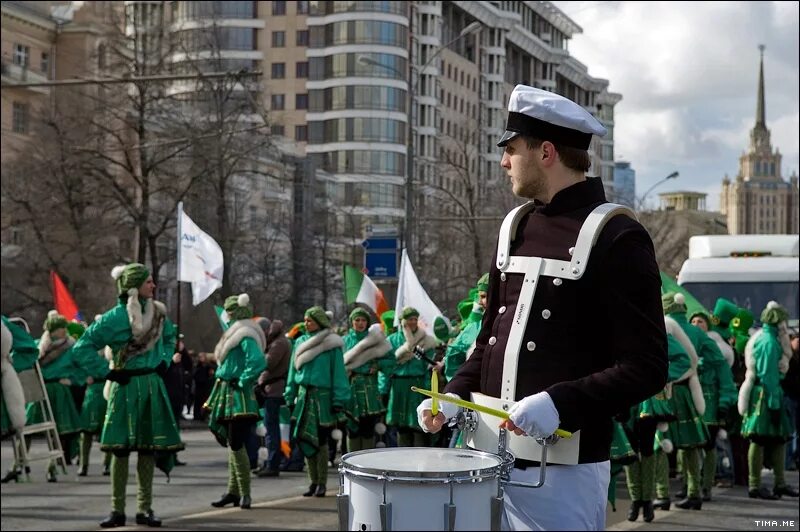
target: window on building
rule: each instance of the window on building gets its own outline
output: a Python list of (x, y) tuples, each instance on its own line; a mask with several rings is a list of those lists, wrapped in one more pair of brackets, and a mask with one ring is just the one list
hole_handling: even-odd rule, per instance
[(299, 110), (303, 110), (308, 109), (308, 93), (302, 93), (300, 94), (296, 94), (295, 103), (295, 109)]
[(285, 31), (272, 31), (272, 48), (280, 48), (285, 47)]
[(308, 14), (309, 12), (309, 2), (306, 0), (300, 0), (296, 2), (296, 13), (299, 14)]
[(30, 52), (30, 48), (21, 44), (16, 43), (14, 44), (13, 59), (13, 64), (23, 67), (28, 67), (29, 63)]
[(257, 206), (251, 205), (249, 207), (249, 215), (250, 227), (251, 231), (258, 231), (260, 224), (258, 214), (258, 210)]
[(308, 129), (307, 125), (295, 125), (295, 141), (308, 141)]
[(309, 78), (309, 63), (306, 61), (296, 62), (296, 73), (295, 78)]
[(271, 67), (271, 71), (272, 79), (285, 79), (285, 63), (272, 63)]
[(28, 130), (29, 114), (29, 105), (23, 103), (14, 101), (12, 108), (12, 131), (16, 133), (27, 134)]
[(41, 52), (40, 68), (41, 72), (47, 75), (49, 71), (50, 65), (50, 60), (49, 53), (45, 52)]
[(309, 42), (309, 30), (297, 30), (296, 35), (296, 46), (308, 46)]
[(283, 125), (271, 125), (270, 130), (271, 134), (283, 136), (284, 134), (284, 130), (285, 130)]
[(272, 15), (286, 15), (286, 0), (273, 0), (272, 5)]
[(271, 110), (285, 110), (285, 94), (272, 94), (271, 97)]

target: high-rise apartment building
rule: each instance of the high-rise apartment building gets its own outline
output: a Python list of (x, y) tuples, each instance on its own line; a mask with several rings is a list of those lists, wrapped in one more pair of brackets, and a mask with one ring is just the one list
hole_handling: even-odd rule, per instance
[(624, 161), (617, 161), (615, 164), (613, 177), (614, 191), (613, 195), (609, 196), (609, 200), (626, 205), (632, 208), (636, 208), (636, 191), (635, 184), (636, 172), (631, 166), (630, 162)]
[(777, 148), (773, 149), (770, 138), (770, 131), (766, 125), (766, 115), (763, 58), (764, 48), (762, 44), (757, 97), (756, 122), (750, 133), (750, 144), (748, 150), (740, 157), (738, 174), (733, 182), (727, 176), (723, 179), (721, 198), (721, 212), (727, 216), (727, 223), (730, 234), (796, 234), (800, 231), (799, 212), (798, 176), (794, 173), (787, 181), (783, 179), (781, 166), (782, 156)]

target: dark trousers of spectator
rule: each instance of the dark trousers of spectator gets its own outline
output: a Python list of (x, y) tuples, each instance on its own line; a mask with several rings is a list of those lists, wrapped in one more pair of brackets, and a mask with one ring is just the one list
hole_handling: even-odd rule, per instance
[(251, 469), (256, 469), (258, 466), (258, 450), (260, 446), (259, 436), (256, 433), (256, 425), (254, 421), (250, 426), (249, 432), (245, 435), (244, 444), (249, 460)]
[(207, 416), (207, 412), (203, 409), (203, 405), (208, 398), (211, 389), (202, 388), (195, 390), (194, 401), (194, 420), (205, 420)]
[(268, 452), (268, 457), (265, 463), (266, 469), (274, 471), (279, 470), (283, 455), (281, 451), (280, 416), (280, 409), (283, 398), (277, 397), (266, 397), (264, 405), (265, 413), (265, 424), (266, 432), (265, 441)]

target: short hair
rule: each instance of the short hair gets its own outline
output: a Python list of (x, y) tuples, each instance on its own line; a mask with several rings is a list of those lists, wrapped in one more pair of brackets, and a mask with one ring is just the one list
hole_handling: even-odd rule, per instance
[[(549, 140), (554, 145), (562, 164), (573, 170), (583, 172), (587, 172), (591, 165), (591, 160), (587, 151), (582, 149), (566, 146)], [(529, 149), (533, 150), (541, 146), (546, 139), (541, 139), (531, 136), (522, 135)]]

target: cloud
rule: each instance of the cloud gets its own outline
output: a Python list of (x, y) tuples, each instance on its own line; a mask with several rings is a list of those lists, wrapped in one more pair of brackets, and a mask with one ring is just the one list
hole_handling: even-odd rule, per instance
[[(718, 190), (724, 175), (737, 175), (740, 154), (748, 148), (750, 131), (755, 123), (760, 43), (765, 45), (764, 65), (767, 127), (772, 131), (772, 143), (783, 155), (784, 177), (800, 169), (800, 140), (798, 124), (800, 82), (798, 24), (800, 8), (797, 2), (580, 2), (556, 1), (556, 5), (584, 29), (569, 42), (570, 53), (589, 68), (589, 75), (610, 80), (609, 89), (622, 94), (623, 99), (615, 108), (615, 147), (617, 158), (627, 160), (637, 172), (637, 191), (645, 190), (673, 171), (680, 171), (680, 179), (668, 183), (674, 187), (701, 191)], [(719, 193), (709, 194), (708, 208), (717, 210)]]

